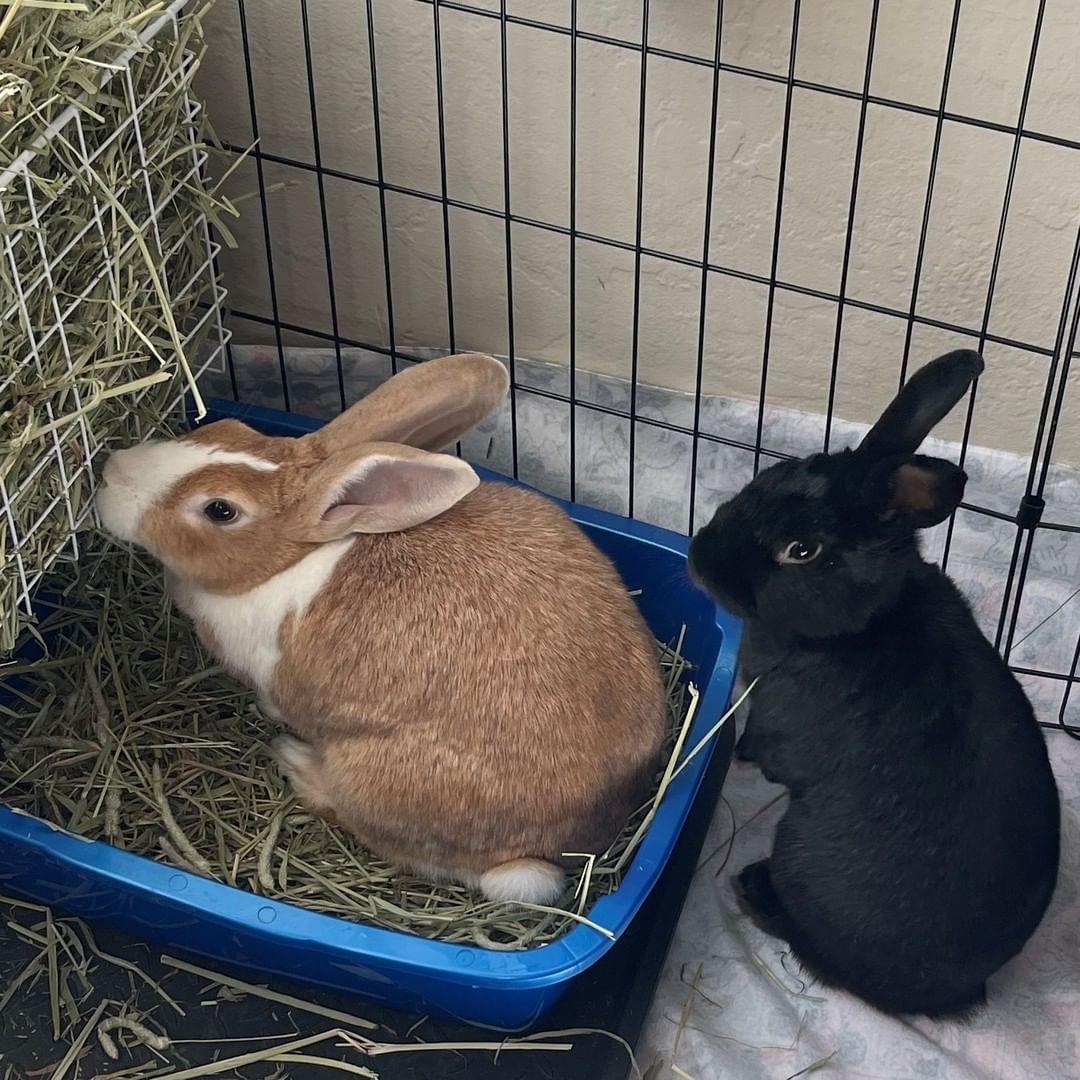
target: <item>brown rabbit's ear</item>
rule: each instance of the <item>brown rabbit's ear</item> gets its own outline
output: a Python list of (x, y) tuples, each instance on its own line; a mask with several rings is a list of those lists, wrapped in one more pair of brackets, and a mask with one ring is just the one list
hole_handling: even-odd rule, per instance
[(328, 451), (363, 442), (394, 442), (432, 451), (445, 450), (501, 402), (508, 392), (509, 380), (506, 368), (492, 357), (481, 354), (467, 353), (431, 360), (399, 372), (309, 438)]
[(449, 509), (477, 487), (480, 479), (468, 464), (452, 456), (427, 452), (395, 444), (369, 444), (351, 451), (337, 453), (314, 469), (305, 486), (305, 495), (298, 507), (294, 535), (305, 542), (326, 542), (353, 533), (385, 533), (401, 531), (429, 521)]
[(882, 463), (874, 472), (873, 479), (875, 509), (883, 521), (903, 517), (915, 528), (928, 528), (945, 520), (958, 506), (963, 496), (967, 478), (963, 470), (948, 460), (922, 455), (912, 455)]

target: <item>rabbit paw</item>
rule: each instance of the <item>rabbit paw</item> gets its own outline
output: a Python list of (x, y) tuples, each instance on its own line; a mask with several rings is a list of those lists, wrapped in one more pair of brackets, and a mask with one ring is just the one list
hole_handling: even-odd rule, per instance
[(742, 763), (754, 763), (756, 759), (754, 747), (746, 732), (737, 741), (734, 753), (735, 760)]
[(746, 866), (734, 879), (733, 886), (737, 904), (742, 913), (748, 916), (758, 928), (771, 936), (785, 938), (785, 915), (779, 899), (773, 888), (768, 861), (763, 860)]
[(257, 701), (257, 707), (260, 714), (266, 719), (273, 723), (285, 723), (283, 713), (266, 697), (260, 696)]
[(327, 818), (333, 817), (333, 809), (323, 781), (321, 755), (310, 744), (289, 735), (281, 735), (272, 741), (271, 750), (278, 768), (289, 782), (298, 798), (313, 812)]

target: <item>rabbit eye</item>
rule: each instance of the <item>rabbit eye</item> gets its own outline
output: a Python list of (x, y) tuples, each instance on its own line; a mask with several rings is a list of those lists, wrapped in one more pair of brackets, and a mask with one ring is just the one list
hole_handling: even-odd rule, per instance
[(203, 513), (208, 519), (216, 524), (227, 524), (235, 521), (239, 513), (233, 505), (223, 500), (213, 500), (204, 507)]
[(791, 542), (779, 551), (777, 555), (777, 561), (782, 564), (803, 564), (811, 562), (818, 557), (822, 549), (821, 544), (811, 545), (797, 540)]

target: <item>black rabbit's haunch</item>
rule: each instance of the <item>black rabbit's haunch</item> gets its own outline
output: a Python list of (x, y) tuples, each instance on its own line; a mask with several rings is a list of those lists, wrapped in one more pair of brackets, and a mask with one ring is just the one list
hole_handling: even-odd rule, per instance
[(722, 507), (692, 541), (689, 558), (692, 575), (715, 599), (746, 619), (740, 661), (745, 681), (758, 680), (737, 754), (791, 793), (770, 858), (743, 869), (735, 887), (740, 906), (763, 930), (785, 939), (809, 973), (890, 1013), (963, 1014), (985, 1000), (987, 979), (1021, 950), (1041, 920), (1055, 888), (1059, 853), (1059, 799), (1042, 737), (1029, 702), (1005, 663), (982, 635), (956, 585), (918, 552), (917, 530), (944, 521), (961, 503), (966, 477), (952, 462), (916, 454), (920, 443), (965, 393), (984, 365), (977, 352), (957, 351), (938, 358), (915, 374), (856, 449), (775, 464)]

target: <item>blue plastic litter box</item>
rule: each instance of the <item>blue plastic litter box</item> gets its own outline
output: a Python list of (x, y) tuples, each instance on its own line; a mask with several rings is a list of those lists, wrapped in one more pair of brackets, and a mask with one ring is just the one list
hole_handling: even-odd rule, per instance
[[(598, 961), (615, 942), (582, 924), (551, 944), (514, 953), (437, 942), (314, 913), (201, 878), (96, 841), (85, 840), (0, 805), (0, 887), (83, 917), (101, 920), (127, 932), (226, 965), (356, 994), (411, 1011), (443, 1013), (478, 1025), (514, 1032), (530, 1026), (563, 995), (572, 980)], [(688, 540), (683, 536), (609, 513), (561, 502), (575, 521), (615, 563), (629, 589), (642, 589), (638, 602), (656, 638), (672, 640), (686, 624), (685, 655), (696, 667), (693, 677), (702, 695), (687, 746), (693, 746), (721, 716), (731, 697), (740, 624), (690, 585), (684, 566)], [(710, 746), (671, 785), (618, 890), (596, 902), (587, 916), (621, 937), (659, 878), (694, 800), (713, 751)], [(276, 411), (215, 401), (208, 420), (234, 416), (268, 435), (298, 436), (320, 426), (319, 422)], [(482, 479), (513, 482), (480, 468)]]

